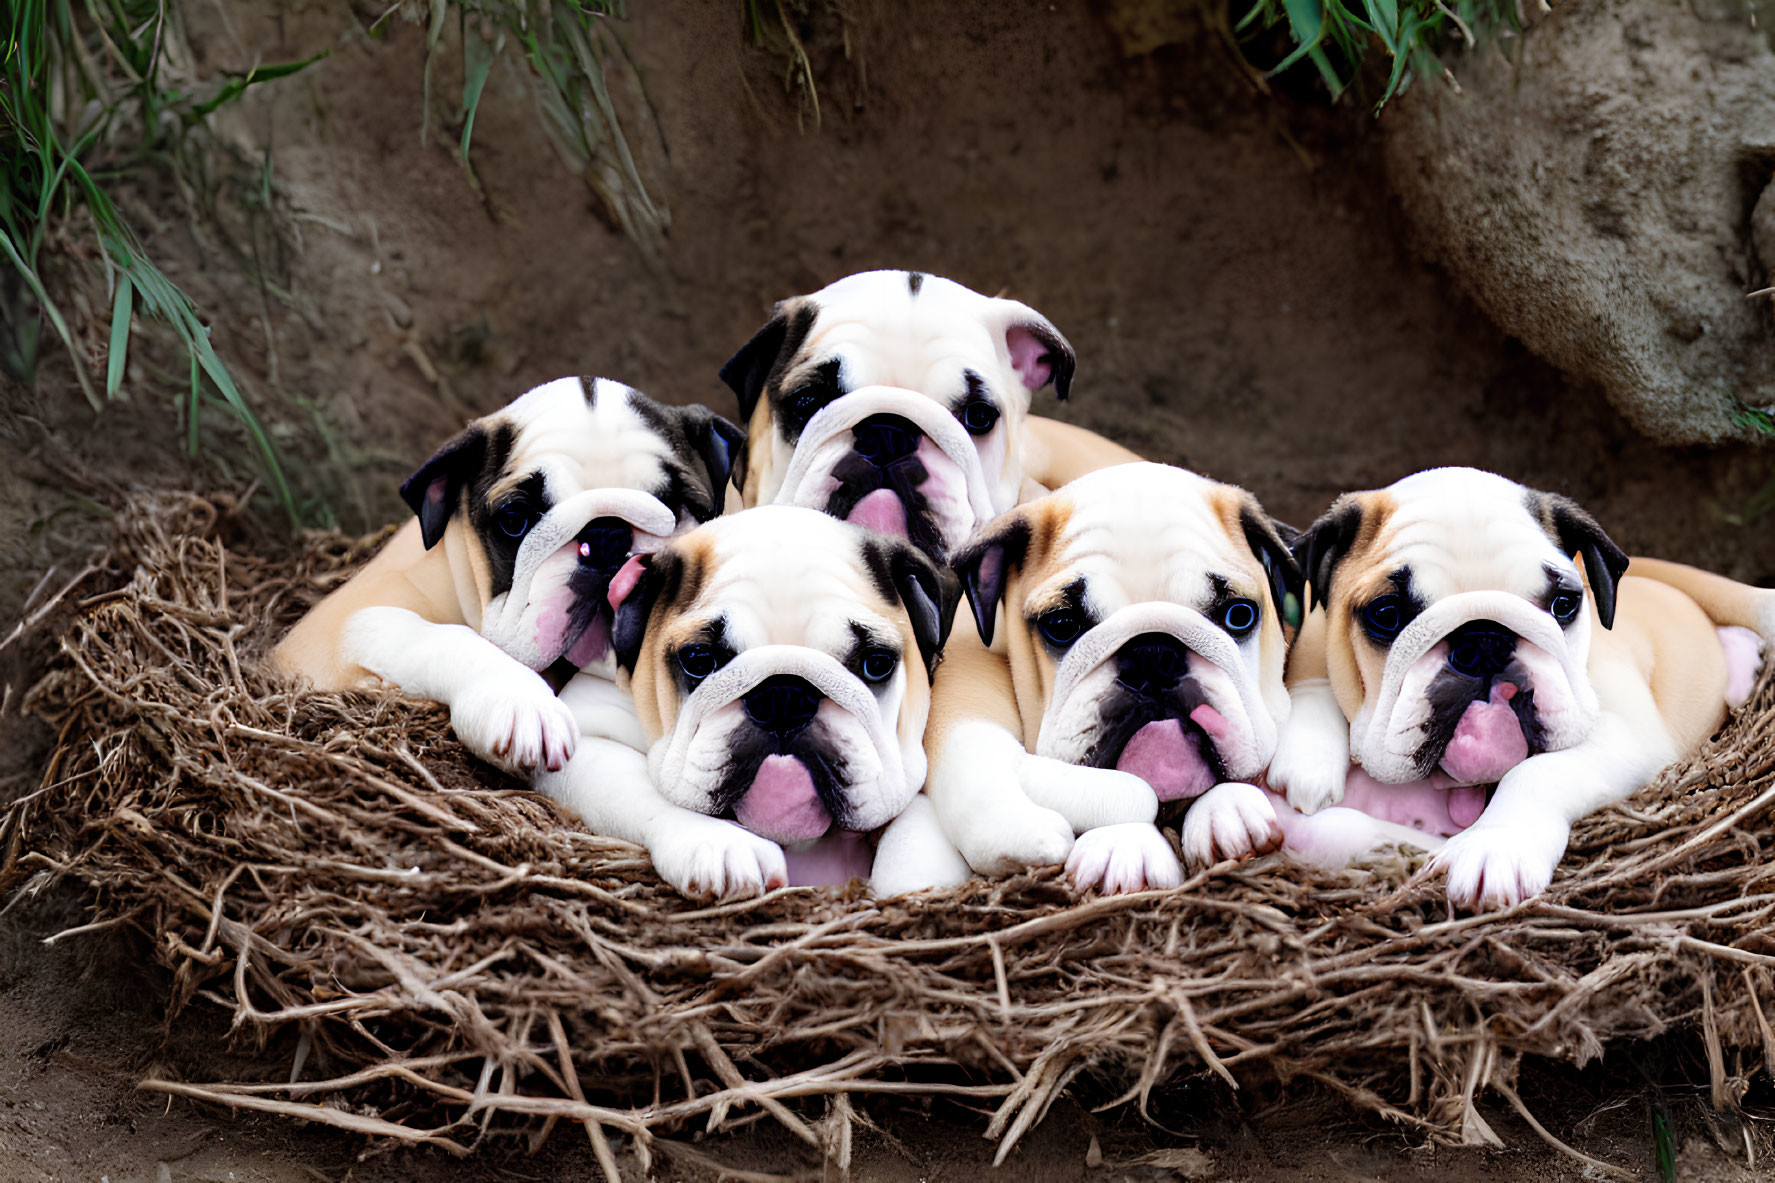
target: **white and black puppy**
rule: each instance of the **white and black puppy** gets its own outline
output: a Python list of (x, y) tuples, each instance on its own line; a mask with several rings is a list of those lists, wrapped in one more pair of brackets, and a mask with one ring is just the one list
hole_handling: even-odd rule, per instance
[(648, 776), (669, 817), (651, 805), (637, 814), (634, 785), (613, 786), (602, 768), (576, 782), (552, 777), (550, 791), (579, 810), (593, 830), (646, 843), (667, 879), (705, 893), (734, 894), (790, 883), (840, 883), (871, 874), (871, 835), (895, 821), (913, 801), (925, 779), (924, 731), (930, 705), (930, 677), (939, 660), (959, 593), (952, 577), (909, 544), (796, 507), (763, 507), (710, 522), (651, 554), (638, 555), (611, 586), (617, 659), (627, 672)]
[(608, 583), (632, 553), (650, 551), (722, 510), (739, 431), (704, 407), (664, 407), (625, 385), (602, 379), (564, 378), (533, 389), (500, 410), (473, 422), (414, 473), (400, 491), (416, 516), (362, 570), (303, 617), (271, 654), (274, 667), (326, 691), (387, 685), (448, 705), (456, 735), (475, 753), (514, 772), (560, 767), (576, 747), (579, 728), (544, 674), (562, 682), (583, 668), (614, 678)]
[(1066, 859), (1076, 885), (1121, 892), (1180, 882), (1179, 862), (1153, 822), (1171, 802), (1178, 811), (1219, 783), (1258, 777), (1269, 762), (1291, 704), (1282, 680), (1290, 614), (1298, 622), (1301, 578), (1283, 533), (1249, 493), (1178, 468), (1140, 462), (1097, 471), (995, 520), (957, 556), (956, 566), (972, 606), (976, 636), (958, 632), (935, 682), (928, 791), (944, 831), (970, 868), (991, 875)]
[(849, 276), (813, 294), (779, 302), (772, 318), (722, 369), (721, 377), (737, 395), (748, 441), (734, 468), (744, 505), (796, 504), (903, 537), (939, 558), (953, 550), (983, 522), (1086, 471), (1139, 457), (1091, 432), (1029, 414), (1033, 392), (1052, 384), (1057, 398), (1067, 399), (1076, 365), (1073, 349), (1049, 320), (1020, 301), (984, 296), (952, 281), (914, 271), (875, 271)]
[(1448, 468), (1419, 473), (1382, 490), (1345, 495), (1300, 538), (1297, 547), (1316, 605), (1289, 660), (1294, 709), (1269, 772), (1270, 797), (1249, 785), (1218, 788), (1197, 806), (1223, 820), (1210, 860), (1277, 845), (1315, 863), (1346, 863), (1389, 843), (1433, 850), (1432, 867), (1446, 872), (1449, 901), (1463, 908), (1508, 906), (1545, 890), (1566, 847), (1572, 822), (1647, 785), (1668, 764), (1695, 750), (1751, 690), (1765, 637), (1775, 636), (1775, 594), (1665, 562), (1629, 561), (1591, 516), (1573, 502), (1476, 469)]

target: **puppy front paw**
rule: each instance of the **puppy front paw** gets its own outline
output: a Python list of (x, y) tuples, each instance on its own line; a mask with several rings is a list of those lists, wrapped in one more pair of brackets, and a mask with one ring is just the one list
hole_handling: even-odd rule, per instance
[(1272, 851), (1281, 845), (1283, 836), (1273, 805), (1262, 789), (1250, 784), (1229, 781), (1213, 788), (1193, 802), (1185, 816), (1181, 836), (1181, 844), (1187, 864), (1193, 871), (1223, 861)]
[(1285, 797), (1291, 807), (1305, 815), (1342, 802), (1349, 765), (1347, 745), (1315, 743), (1311, 735), (1293, 735), (1280, 745), (1264, 777), (1271, 790)]
[(457, 695), (450, 704), (452, 728), (462, 743), (481, 758), (517, 775), (528, 775), (540, 766), (558, 772), (574, 752), (580, 732), (572, 711), (554, 695), (540, 677), (530, 673), (529, 678), (503, 678), (486, 680)]
[(721, 899), (754, 896), (788, 884), (785, 856), (779, 845), (755, 834), (736, 823), (699, 814), (674, 811), (647, 844), (656, 871), (662, 879), (685, 896), (695, 899)]
[(1123, 823), (1094, 828), (1078, 836), (1066, 861), (1066, 870), (1076, 890), (1083, 892), (1094, 889), (1105, 895), (1175, 887), (1182, 883), (1182, 868), (1162, 833), (1150, 823)]
[(1568, 829), (1560, 825), (1557, 836), (1545, 825), (1477, 825), (1448, 839), (1431, 858), (1430, 869), (1446, 873), (1447, 898), (1452, 909), (1479, 912), (1508, 908), (1540, 894), (1548, 888), (1565, 849)]
[(958, 846), (965, 860), (977, 873), (989, 876), (1002, 876), (1016, 873), (1032, 867), (1061, 863), (1066, 859), (1074, 841), (1074, 831), (1070, 822), (1057, 811), (1031, 805), (980, 820)]

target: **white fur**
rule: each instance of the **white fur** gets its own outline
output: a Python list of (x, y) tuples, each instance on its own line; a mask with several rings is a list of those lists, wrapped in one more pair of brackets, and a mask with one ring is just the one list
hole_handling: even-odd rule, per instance
[(929, 799), (920, 793), (887, 827), (878, 840), (871, 875), (871, 886), (877, 897), (888, 898), (927, 888), (959, 886), (971, 877), (972, 870), (948, 841)]
[(1284, 793), (1290, 806), (1308, 816), (1342, 800), (1350, 758), (1350, 727), (1328, 679), (1305, 679), (1290, 689), (1292, 711), (1279, 728), (1277, 747), (1265, 778), (1270, 787)]
[(1193, 803), (1185, 817), (1180, 838), (1185, 860), (1194, 869), (1274, 849), (1283, 840), (1275, 809), (1263, 790), (1249, 783), (1226, 782), (1212, 788)]
[(1080, 891), (1096, 890), (1107, 895), (1178, 887), (1182, 881), (1182, 869), (1167, 840), (1152, 824), (1124, 823), (1096, 828), (1079, 835), (1067, 859), (1066, 870), (1075, 888)]

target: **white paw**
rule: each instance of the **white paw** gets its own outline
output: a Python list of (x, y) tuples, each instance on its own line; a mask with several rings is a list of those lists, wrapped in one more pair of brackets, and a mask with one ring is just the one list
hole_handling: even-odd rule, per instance
[(452, 727), (461, 742), (476, 755), (510, 772), (526, 775), (540, 766), (554, 772), (562, 769), (575, 750), (580, 731), (572, 711), (556, 697), (540, 676), (525, 670), (523, 676), (482, 680), (459, 694), (450, 703)]
[(1430, 868), (1447, 873), (1447, 898), (1452, 908), (1476, 912), (1508, 908), (1547, 890), (1567, 843), (1569, 827), (1539, 822), (1521, 826), (1477, 825), (1448, 839), (1430, 860)]
[(647, 844), (656, 872), (667, 883), (686, 896), (697, 899), (750, 897), (788, 884), (785, 856), (778, 844), (758, 836), (734, 822), (682, 811), (671, 811)]
[(1031, 867), (1061, 863), (1066, 859), (1074, 840), (1074, 830), (1065, 817), (1053, 810), (1032, 805), (980, 820), (958, 845), (965, 861), (979, 874), (997, 876), (1013, 874)]
[(1285, 797), (1291, 806), (1301, 813), (1310, 815), (1323, 808), (1339, 804), (1344, 794), (1346, 777), (1350, 767), (1347, 746), (1315, 743), (1312, 736), (1295, 734), (1284, 738), (1264, 777), (1271, 790)]
[(1213, 788), (1192, 803), (1185, 817), (1181, 835), (1181, 844), (1186, 862), (1194, 870), (1223, 861), (1271, 851), (1281, 844), (1283, 837), (1272, 803), (1262, 790), (1251, 784), (1227, 782)]
[(1091, 829), (1078, 836), (1066, 861), (1066, 870), (1076, 890), (1083, 892), (1094, 889), (1104, 894), (1118, 894), (1178, 886), (1182, 881), (1182, 868), (1163, 835), (1155, 826), (1147, 823), (1123, 823)]

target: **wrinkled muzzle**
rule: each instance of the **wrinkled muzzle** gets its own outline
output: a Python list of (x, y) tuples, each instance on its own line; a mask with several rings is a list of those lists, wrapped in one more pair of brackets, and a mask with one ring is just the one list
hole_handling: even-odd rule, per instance
[(1263, 686), (1256, 652), (1249, 653), (1200, 613), (1177, 604), (1153, 602), (1123, 608), (1078, 638), (1061, 662), (1037, 738), (1036, 753), (1075, 764), (1118, 768), (1146, 779), (1162, 801), (1196, 797), (1222, 780), (1249, 780), (1262, 772), (1274, 754), (1279, 726), (1288, 717), (1289, 700), (1278, 673), (1272, 686)]
[(1476, 591), (1448, 597), (1427, 608), (1400, 633), (1390, 649), (1380, 687), (1366, 698), (1351, 728), (1351, 755), (1371, 777), (1386, 784), (1402, 784), (1441, 772), (1459, 784), (1492, 783), (1532, 753), (1567, 748), (1588, 737), (1600, 709), (1586, 670), (1590, 616), (1584, 613), (1567, 634), (1544, 609), (1503, 591)]
[(1013, 507), (1017, 494), (1017, 474), (988, 473), (970, 436), (946, 407), (914, 391), (875, 385), (846, 394), (815, 414), (800, 436), (774, 503), (810, 507), (872, 528), (908, 537), (921, 547), (947, 553), (965, 542), (976, 526)]
[(647, 760), (655, 783), (668, 801), (716, 817), (728, 812), (754, 832), (781, 843), (817, 839), (833, 827), (854, 831), (872, 831), (899, 816), (923, 785), (927, 765), (921, 743), (903, 752), (886, 705), (831, 655), (798, 646), (772, 645), (749, 649), (712, 674), (683, 701), (672, 729), (653, 744)]
[(630, 554), (658, 551), (679, 532), (680, 523), (666, 505), (647, 493), (624, 488), (585, 491), (561, 502), (532, 527), (519, 548), (510, 589), (492, 599), (483, 613), (480, 633), (523, 664), (541, 672), (563, 658), (580, 670), (609, 658), (611, 613), (606, 597), (609, 581)]

